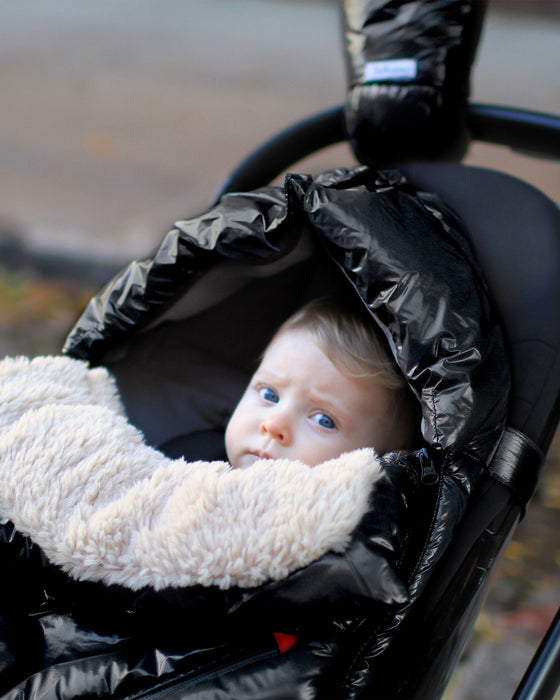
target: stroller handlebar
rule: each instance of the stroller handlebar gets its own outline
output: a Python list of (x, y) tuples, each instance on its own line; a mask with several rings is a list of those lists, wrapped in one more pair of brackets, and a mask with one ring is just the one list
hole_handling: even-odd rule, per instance
[[(218, 193), (216, 201), (228, 192), (253, 190), (269, 183), (298, 161), (322, 149), (346, 140), (343, 106), (336, 106), (315, 114), (288, 127), (272, 137), (252, 152), (230, 173)], [(505, 146), (535, 158), (550, 159), (560, 159), (560, 116), (519, 108), (470, 102), (467, 109), (467, 123), (472, 138), (477, 141)]]

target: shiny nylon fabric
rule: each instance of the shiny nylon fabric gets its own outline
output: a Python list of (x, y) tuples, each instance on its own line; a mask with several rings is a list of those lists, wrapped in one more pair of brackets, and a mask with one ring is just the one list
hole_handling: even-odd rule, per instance
[(91, 302), (65, 344), (67, 354), (96, 362), (123, 337), (154, 320), (199, 275), (223, 258), (256, 264), (271, 262), (290, 252), (305, 224), (309, 224), (370, 310), (387, 337), (396, 360), (422, 404), (424, 438), (435, 450), (464, 451), (484, 463), (492, 452), (503, 429), (509, 383), (509, 376), (501, 334), (490, 308), (483, 279), (455, 216), (432, 195), (416, 192), (396, 170), (377, 173), (364, 167), (352, 171), (336, 170), (314, 179), (308, 176), (288, 175), (285, 186), (225, 196), (220, 204), (202, 216), (176, 225), (152, 259), (132, 264)]
[(186, 221), (177, 222), (153, 257), (133, 262), (91, 301), (65, 343), (64, 353), (96, 363), (104, 353), (133, 331), (145, 327), (172, 303), (218, 261), (228, 259), (257, 264), (271, 262), (288, 253), (295, 242), (296, 229), (289, 229), (291, 207), (287, 207), (285, 195), (281, 188), (261, 188), (253, 194), (226, 195), (219, 205), (200, 217)]
[[(144, 687), (168, 687), (170, 698), (180, 688), (182, 697), (279, 697), (356, 697), (371, 681), (371, 673), (382, 673), (382, 659), (449, 542), (477, 478), (502, 432), (509, 380), (501, 339), (474, 259), (452, 213), (430, 195), (416, 192), (397, 172), (352, 171), (337, 170), (320, 177), (289, 175), (284, 187), (268, 187), (253, 193), (228, 195), (206, 215), (177, 224), (152, 258), (133, 263), (92, 301), (67, 341), (65, 352), (97, 363), (156, 319), (216, 263), (224, 259), (260, 265), (282, 258), (294, 248), (302, 231), (310, 228), (335, 268), (362, 299), (389, 340), (399, 364), (422, 403), (426, 454), (386, 458), (384, 475), (371, 494), (370, 507), (343, 555), (328, 554), (284, 580), (251, 590), (169, 589), (158, 593), (70, 581), (50, 566), (36, 549), (6, 525), (1, 525), (0, 552), (10, 552), (15, 574), (3, 580), (0, 640), (5, 646), (6, 674), (0, 674), (0, 692), (29, 698), (103, 696), (141, 693)], [(279, 654), (270, 635), (275, 631), (295, 632), (300, 639), (292, 653)], [(16, 596), (17, 611), (9, 610)]]
[[(466, 452), (484, 461), (496, 436), (487, 432), (488, 409), (493, 410), (495, 380), (508, 384), (501, 334), (492, 323), (481, 274), (469, 254), (467, 242), (451, 219), (434, 218), (434, 207), (429, 195), (418, 196), (397, 173), (385, 174), (375, 181), (375, 197), (370, 194), (371, 174), (363, 169), (346, 178), (342, 190), (337, 174), (319, 178), (303, 195), (305, 209), (315, 229), (330, 231), (327, 237), (329, 251), (385, 330), (397, 361), (422, 403), (424, 418), (424, 439), (435, 448)], [(496, 415), (505, 415), (504, 394), (496, 407)], [(364, 230), (365, 221), (371, 235)]]
[(468, 141), (465, 118), (470, 72), (480, 34), (487, 3), (483, 0), (404, 0), (398, 3), (391, 0), (346, 0), (342, 3), (348, 88), (345, 114), (347, 131), (355, 154), (361, 162), (378, 167), (397, 162), (446, 158), (459, 159), (464, 152)]

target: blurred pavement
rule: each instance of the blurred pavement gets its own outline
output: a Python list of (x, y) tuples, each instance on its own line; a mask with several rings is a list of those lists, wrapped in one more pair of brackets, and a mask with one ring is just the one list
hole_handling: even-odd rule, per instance
[[(61, 251), (102, 260), (126, 261), (149, 251), (175, 221), (206, 209), (229, 170), (264, 139), (302, 117), (343, 102), (345, 89), (344, 65), (336, 2), (301, 0), (161, 0), (54, 0), (38, 3), (34, 0), (0, 0), (0, 76), (3, 108), (0, 123), (0, 230), (13, 232), (34, 250)], [(517, 15), (490, 14), (486, 25), (473, 77), (472, 100), (509, 104), (560, 113), (560, 81), (558, 57), (560, 21)], [(479, 163), (487, 159), (524, 176), (560, 200), (560, 166), (513, 159), (505, 150), (476, 147), (468, 160)], [(315, 170), (354, 162), (345, 146), (340, 146), (312, 163)]]

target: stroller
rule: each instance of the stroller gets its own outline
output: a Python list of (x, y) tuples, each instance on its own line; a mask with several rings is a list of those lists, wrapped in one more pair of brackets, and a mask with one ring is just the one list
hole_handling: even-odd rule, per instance
[[(427, 446), (407, 458), (391, 458), (344, 555), (329, 553), (283, 580), (241, 591), (192, 586), (187, 600), (174, 587), (132, 594), (126, 587), (70, 581), (47, 562), (39, 549), (6, 524), (2, 546), (25, 556), (30, 567), (20, 575), (27, 596), (38, 569), (52, 609), (69, 600), (39, 633), (40, 606), (27, 611), (28, 622), (5, 647), (13, 652), (32, 641), (44, 648), (28, 661), (28, 677), (18, 668), (17, 685), (5, 697), (89, 696), (205, 698), (278, 697), (440, 697), (481, 605), (491, 570), (533, 492), (558, 419), (560, 325), (557, 318), (560, 211), (548, 198), (515, 178), (453, 162), (418, 162), (461, 148), (459, 96), (453, 94), (408, 143), (383, 134), (384, 153), (374, 139), (393, 108), (408, 103), (391, 83), (386, 94), (360, 90), (347, 106), (321, 114), (284, 132), (249, 157), (230, 177), (211, 212), (176, 226), (153, 256), (133, 263), (93, 300), (66, 342), (65, 353), (112, 369), (130, 420), (170, 458), (220, 459), (220, 431), (270, 333), (303, 300), (327, 293), (359, 294), (392, 344), (399, 364), (423, 404), (423, 431)], [(472, 136), (555, 157), (560, 155), (560, 119), (471, 104), (465, 116)], [(348, 137), (365, 166), (318, 177), (288, 176), (284, 189), (265, 185), (306, 154)], [(517, 697), (548, 697), (558, 682), (560, 620), (556, 620)], [(480, 27), (480, 3), (472, 3), (457, 54), (450, 50), (451, 83), (464, 83)], [(352, 16), (357, 3), (347, 3), (347, 32), (375, 25), (375, 5), (380, 5), (379, 26), (391, 26), (383, 3), (370, 3), (370, 17)], [(393, 12), (390, 20), (413, 35), (426, 31), (420, 11), (417, 24)], [(457, 23), (457, 3), (434, 3), (440, 23)], [(414, 222), (414, 237), (407, 225), (382, 226), (396, 210), (404, 223)], [(415, 257), (417, 282), (409, 275), (402, 286), (403, 266)], [(381, 233), (371, 242), (360, 233), (371, 228)], [(527, 230), (531, 230), (532, 257), (527, 257)], [(113, 632), (113, 619), (131, 634)], [(97, 627), (102, 609), (104, 632), (87, 631)], [(418, 295), (429, 278), (429, 293)]]

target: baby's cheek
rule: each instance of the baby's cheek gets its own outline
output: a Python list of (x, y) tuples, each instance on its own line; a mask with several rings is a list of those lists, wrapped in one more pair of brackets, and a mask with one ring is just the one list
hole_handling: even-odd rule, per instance
[(236, 433), (236, 418), (234, 414), (230, 420), (226, 428), (225, 435), (225, 444), (228, 461), (232, 462), (233, 460), (235, 449), (235, 443), (237, 442)]

